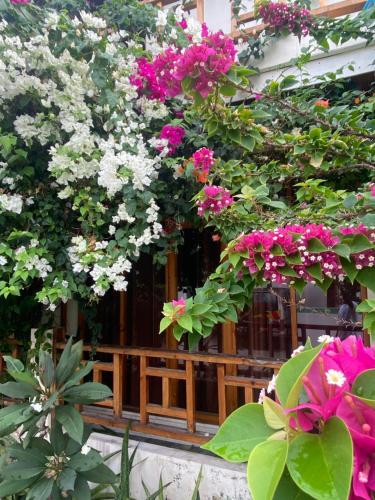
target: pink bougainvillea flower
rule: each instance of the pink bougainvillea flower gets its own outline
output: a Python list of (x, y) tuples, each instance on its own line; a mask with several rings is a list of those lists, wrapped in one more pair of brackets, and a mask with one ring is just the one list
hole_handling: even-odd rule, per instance
[(329, 100), (325, 99), (320, 99), (315, 102), (314, 105), (318, 107), (328, 108), (329, 106)]
[(173, 154), (181, 144), (183, 139), (185, 135), (185, 131), (183, 127), (170, 125), (165, 125), (162, 129), (160, 133), (159, 138), (168, 142), (169, 154)]
[(216, 214), (227, 208), (235, 202), (231, 195), (229, 191), (220, 186), (210, 185), (212, 186), (205, 186), (203, 190), (203, 195), (202, 199), (197, 201), (198, 209), (198, 215), (203, 216), (206, 212), (210, 212)]
[(30, 2), (30, 0), (10, 0), (12, 4), (16, 5), (19, 4), (23, 4), (23, 5), (31, 3)]
[(193, 154), (192, 158), (194, 166), (194, 174), (198, 182), (205, 183), (208, 179), (208, 175), (212, 166), (213, 166), (215, 162), (214, 157), (214, 153), (210, 148), (202, 147)]
[(184, 298), (180, 298), (180, 299), (172, 301), (172, 305), (175, 309), (175, 313), (174, 311), (175, 316), (181, 316), (185, 313), (186, 309), (186, 301)]

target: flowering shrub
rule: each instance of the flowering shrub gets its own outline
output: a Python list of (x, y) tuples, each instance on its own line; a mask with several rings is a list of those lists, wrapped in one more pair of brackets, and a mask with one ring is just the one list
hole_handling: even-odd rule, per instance
[(261, 396), (262, 404), (248, 404), (233, 412), (219, 430), (216, 436), (203, 447), (232, 462), (249, 462), (247, 471), (249, 487), (253, 500), (277, 498), (283, 490), (291, 497), (302, 492), (314, 498), (337, 499), (371, 499), (375, 489), (374, 475), (375, 469), (374, 457), (375, 445), (374, 425), (375, 411), (374, 387), (375, 379), (375, 349), (363, 347), (362, 340), (352, 336), (344, 340), (323, 336), (321, 345), (313, 349), (309, 343), (303, 348), (299, 348), (295, 356), (283, 365), (278, 375), (267, 392), (276, 391), (276, 402), (265, 396), (264, 390)]
[(5, 498), (17, 494), (26, 494), (28, 498), (37, 498), (47, 500), (52, 496), (64, 498), (91, 498), (89, 483), (110, 485), (116, 482), (116, 475), (104, 464), (101, 454), (87, 445), (91, 430), (84, 423), (80, 414), (75, 407), (76, 404), (89, 404), (108, 399), (112, 393), (105, 385), (91, 382), (80, 383), (91, 371), (94, 363), (81, 364), (82, 341), (73, 345), (71, 337), (55, 367), (51, 355), (43, 350), (39, 351), (39, 362), (35, 370), (26, 369), (21, 361), (8, 356), (4, 356), (9, 375), (15, 380), (0, 384), (0, 393), (18, 401), (0, 409), (0, 436), (12, 435), (17, 439), (15, 443), (6, 450), (6, 459), (0, 466), (0, 497)]
[(270, 2), (262, 3), (258, 9), (258, 13), (265, 23), (277, 31), (285, 31), (300, 36), (306, 36), (309, 34), (313, 21), (309, 10), (302, 8), (295, 3), (291, 4), (280, 2), (274, 2)]

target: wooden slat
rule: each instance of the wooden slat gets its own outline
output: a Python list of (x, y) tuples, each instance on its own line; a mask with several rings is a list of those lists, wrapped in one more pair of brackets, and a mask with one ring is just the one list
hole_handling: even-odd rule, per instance
[[(177, 256), (175, 252), (168, 252), (167, 257), (167, 263), (165, 267), (166, 298), (166, 302), (170, 302), (177, 298), (178, 290), (177, 260)], [(179, 344), (173, 334), (173, 327), (168, 327), (166, 333), (166, 348), (173, 350), (177, 350)], [(170, 400), (171, 404), (177, 406), (178, 402), (178, 382), (173, 382), (169, 385), (170, 395)], [(177, 369), (178, 365), (177, 360), (172, 359), (168, 359), (166, 364), (167, 368), (173, 369)]]
[(181, 379), (185, 380), (187, 376), (185, 371), (181, 370), (165, 368), (152, 367), (148, 366), (146, 370), (146, 375), (148, 376), (163, 377), (173, 379)]
[[(232, 322), (227, 322), (222, 325), (222, 349), (223, 353), (232, 355), (236, 355), (237, 351), (236, 340), (236, 325)], [(238, 407), (238, 391), (234, 388), (229, 388), (226, 393), (226, 407), (229, 414)], [(225, 368), (226, 375), (234, 376), (237, 375), (237, 367), (229, 363)]]
[(169, 408), (171, 404), (170, 399), (170, 379), (167, 377), (163, 377), (162, 382), (162, 406), (165, 408)]
[(197, 18), (199, 22), (203, 23), (205, 19), (204, 14), (204, 0), (197, 0), (196, 3), (197, 14)]
[(113, 356), (113, 403), (114, 413), (116, 417), (120, 417), (122, 415), (123, 399), (123, 383), (122, 356), (116, 352)]
[(251, 387), (245, 387), (245, 403), (252, 403), (253, 401), (253, 388)]
[(101, 371), (111, 372), (114, 370), (114, 366), (113, 363), (108, 362), (104, 362), (96, 361), (94, 365), (93, 370), (97, 370), (103, 372)]
[[(113, 400), (109, 399), (107, 400), (106, 400), (95, 403), (95, 406), (110, 408), (113, 408)], [(82, 408), (82, 405), (80, 405), (80, 408)]]
[(194, 366), (192, 361), (186, 361), (186, 408), (187, 430), (190, 432), (195, 432), (195, 385)]
[(163, 406), (156, 404), (150, 403), (146, 405), (146, 409), (147, 413), (148, 413), (169, 417), (173, 417), (182, 419), (186, 419), (187, 418), (187, 414), (186, 410), (182, 408), (174, 407), (164, 408)]
[(224, 382), (225, 376), (225, 365), (219, 364), (217, 367), (217, 371), (218, 393), (218, 400), (219, 422), (220, 426), (226, 418), (227, 413), (226, 406), (226, 393), (225, 380)]
[(258, 379), (239, 376), (225, 376), (224, 381), (225, 385), (229, 386), (244, 387), (262, 387), (267, 386), (267, 382), (263, 379)]
[(149, 398), (149, 386), (147, 377), (146, 372), (148, 361), (146, 357), (142, 356), (140, 359), (140, 420), (141, 424), (147, 424), (148, 422), (147, 406)]

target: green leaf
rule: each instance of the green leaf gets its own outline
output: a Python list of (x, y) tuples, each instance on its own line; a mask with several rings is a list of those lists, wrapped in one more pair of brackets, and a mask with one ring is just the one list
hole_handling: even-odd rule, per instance
[(74, 485), (76, 480), (77, 474), (74, 470), (68, 467), (66, 467), (61, 473), (58, 480), (60, 487), (61, 490), (66, 491), (70, 491), (74, 490)]
[(230, 462), (246, 462), (251, 452), (255, 447), (259, 443), (266, 440), (274, 431), (267, 424), (265, 419), (262, 405), (254, 403), (250, 403), (239, 408), (229, 415), (229, 416), (219, 429), (217, 433), (209, 442), (201, 447), (206, 449)]
[(286, 467), (282, 476), (280, 480), (276, 491), (274, 496), (274, 500), (311, 500), (312, 497), (303, 492), (295, 483), (290, 476), (290, 475)]
[(167, 317), (163, 317), (161, 321), (160, 322), (160, 326), (159, 333), (161, 333), (169, 327), (173, 322), (173, 320)]
[(325, 425), (321, 434), (311, 434), (307, 433), (299, 434), (290, 444), (288, 460), (288, 469), (295, 483), (308, 494), (319, 500), (347, 500), (349, 495), (352, 476), (353, 460), (353, 447), (350, 434), (344, 422), (337, 417), (332, 417)]
[(261, 270), (263, 267), (265, 262), (263, 258), (260, 254), (256, 253), (255, 252), (254, 259), (254, 260), (258, 269)]
[(44, 468), (43, 464), (36, 464), (32, 461), (19, 460), (5, 466), (2, 470), (2, 476), (8, 479), (17, 480), (22, 480), (38, 476), (44, 472)]
[(358, 272), (356, 279), (360, 284), (369, 289), (375, 292), (375, 267), (370, 267), (372, 268), (366, 268), (359, 271)]
[(318, 263), (312, 265), (306, 266), (306, 269), (309, 274), (318, 281), (322, 281), (323, 275), (322, 277), (321, 265)]
[(8, 372), (12, 371), (13, 372), (22, 372), (24, 371), (24, 367), (23, 363), (19, 360), (10, 356), (4, 355), (2, 356), (6, 364), (6, 365)]
[(358, 273), (358, 271), (356, 268), (354, 263), (344, 258), (340, 258), (340, 261), (343, 268), (350, 281), (353, 283)]
[(106, 386), (102, 384), (93, 382), (89, 382), (70, 388), (63, 392), (64, 399), (68, 402), (74, 404), (89, 404), (100, 401), (106, 400), (112, 396), (112, 391)]
[(54, 483), (54, 479), (43, 478), (39, 480), (31, 487), (26, 496), (26, 500), (48, 500), (51, 494)]
[(116, 482), (116, 476), (109, 467), (104, 464), (102, 464), (91, 470), (82, 472), (81, 475), (87, 480), (96, 484), (112, 484)]
[(55, 379), (55, 372), (54, 363), (51, 355), (47, 352), (41, 349), (39, 353), (39, 371), (41, 379), (45, 387), (50, 387), (54, 383)]
[(350, 243), (351, 253), (356, 253), (364, 251), (369, 249), (373, 249), (374, 248), (374, 244), (369, 241), (367, 237), (362, 234), (358, 234), (353, 237), (352, 243)]
[(192, 333), (193, 331), (193, 326), (192, 317), (189, 315), (183, 315), (177, 319), (177, 323), (183, 328), (188, 331)]
[(91, 500), (92, 496), (91, 495), (91, 491), (87, 480), (82, 477), (82, 475), (78, 475), (75, 484), (73, 495), (73, 500)]
[(192, 306), (191, 313), (193, 315), (203, 315), (206, 313), (211, 309), (211, 305), (209, 304), (195, 304)]
[(345, 258), (345, 259), (349, 259), (350, 257), (350, 249), (349, 245), (345, 244), (338, 244), (334, 246), (332, 250), (338, 255)]
[(225, 96), (230, 97), (235, 96), (237, 92), (236, 87), (232, 85), (228, 84), (224, 85), (221, 85), (220, 88), (220, 93)]
[(308, 240), (307, 244), (307, 248), (309, 252), (314, 253), (318, 253), (323, 252), (328, 250), (326, 246), (317, 238), (312, 238)]
[(69, 467), (73, 469), (77, 472), (84, 472), (89, 471), (95, 468), (99, 465), (102, 464), (103, 460), (100, 454), (95, 450), (91, 449), (87, 454), (77, 453), (71, 456), (69, 463)]
[(18, 493), (23, 492), (35, 482), (37, 478), (34, 477), (26, 479), (20, 480), (7, 479), (0, 483), (0, 498), (5, 498), (9, 496), (14, 495)]
[(59, 423), (65, 428), (65, 430), (71, 438), (79, 443), (82, 443), (84, 425), (81, 417), (78, 411), (74, 407), (70, 406), (58, 406), (56, 409), (56, 418)]
[(21, 398), (36, 397), (40, 394), (29, 384), (22, 382), (7, 382), (0, 385), (0, 394), (13, 398)]
[(0, 436), (3, 436), (12, 432), (21, 424), (27, 420), (31, 416), (30, 407), (28, 404), (13, 404), (0, 410)]
[(273, 429), (284, 429), (287, 423), (287, 418), (282, 407), (278, 403), (267, 397), (263, 398), (263, 406), (265, 419), (269, 427)]
[(322, 348), (323, 344), (311, 349), (303, 351), (293, 358), (290, 359), (285, 363), (282, 366), (276, 380), (276, 394), (282, 406), (286, 408), (290, 408), (296, 406), (302, 387), (302, 378), (307, 372)]
[(273, 500), (276, 489), (284, 470), (288, 452), (288, 441), (266, 441), (259, 444), (254, 448), (250, 455), (247, 467), (247, 478), (250, 491), (253, 500)]
[(371, 406), (375, 408), (375, 369), (370, 369), (363, 372), (357, 376), (353, 384), (352, 389), (352, 393), (357, 396), (366, 401), (365, 402)]

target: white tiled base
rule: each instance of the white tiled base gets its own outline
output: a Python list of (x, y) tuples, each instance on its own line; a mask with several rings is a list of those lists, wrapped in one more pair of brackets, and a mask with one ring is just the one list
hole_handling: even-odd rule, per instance
[[(199, 490), (201, 500), (249, 500), (250, 496), (248, 492), (246, 481), (246, 469), (244, 464), (229, 464), (220, 459), (202, 454), (149, 443), (140, 442), (135, 459), (135, 463), (140, 463), (133, 470), (131, 480), (131, 496), (137, 500), (145, 500), (146, 496), (142, 484), (142, 479), (151, 493), (157, 490), (159, 486), (160, 473), (164, 484), (173, 483), (164, 490), (164, 495), (167, 500), (191, 500), (195, 485), (201, 466), (203, 475)], [(106, 455), (121, 448), (122, 441), (119, 437), (96, 433), (90, 437), (89, 445)], [(114, 457), (108, 463), (115, 472), (119, 472), (120, 462), (120, 453)], [(131, 451), (136, 446), (137, 441), (131, 440), (130, 445)]]

